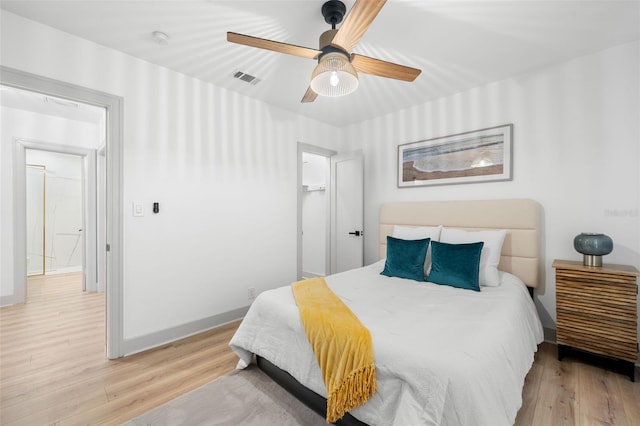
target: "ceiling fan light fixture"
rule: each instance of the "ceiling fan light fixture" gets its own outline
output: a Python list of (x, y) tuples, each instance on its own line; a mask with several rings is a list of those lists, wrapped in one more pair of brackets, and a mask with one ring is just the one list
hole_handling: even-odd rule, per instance
[(356, 90), (359, 84), (358, 76), (356, 71), (345, 54), (340, 52), (331, 52), (323, 55), (318, 64), (312, 73), (310, 86), (314, 92), (321, 96), (334, 97), (344, 96), (351, 93)]

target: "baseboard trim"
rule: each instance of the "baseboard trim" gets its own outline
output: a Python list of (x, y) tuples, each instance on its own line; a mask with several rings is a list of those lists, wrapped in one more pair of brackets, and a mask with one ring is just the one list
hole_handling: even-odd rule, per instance
[(54, 275), (70, 273), (79, 272), (83, 272), (83, 268), (80, 264), (80, 266), (75, 266), (59, 268), (58, 269), (50, 270), (45, 271), (45, 275)]
[(240, 308), (191, 322), (145, 335), (129, 339), (124, 339), (122, 346), (122, 351), (125, 357), (131, 355), (154, 348), (184, 338), (212, 329), (243, 318), (247, 313), (249, 306)]
[(21, 303), (18, 299), (15, 294), (11, 294), (11, 295), (0, 296), (0, 307), (5, 307)]

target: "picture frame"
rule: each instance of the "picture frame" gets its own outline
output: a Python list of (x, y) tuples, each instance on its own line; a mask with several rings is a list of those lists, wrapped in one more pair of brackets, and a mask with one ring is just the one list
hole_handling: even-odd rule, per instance
[(398, 169), (397, 184), (399, 188), (437, 185), (503, 181), (512, 180), (512, 158), (513, 124), (492, 127), (398, 145)]

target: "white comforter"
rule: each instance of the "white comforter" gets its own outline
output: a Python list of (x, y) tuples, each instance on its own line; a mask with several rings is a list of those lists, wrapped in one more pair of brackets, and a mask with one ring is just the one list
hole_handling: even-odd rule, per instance
[[(541, 324), (532, 301), (523, 283), (513, 275), (501, 272), (502, 284), (498, 287), (485, 287), (479, 292), (379, 275), (385, 263), (377, 261), (374, 265), (326, 277), (327, 284), (349, 307), (372, 333), (378, 390), (371, 400), (350, 412), (359, 420), (372, 425), (512, 425), (522, 402), (521, 395), (525, 377), (533, 362), (534, 354), (543, 337)], [(230, 343), (231, 348), (241, 357), (237, 368), (245, 368), (254, 353), (287, 371), (306, 387), (326, 397), (325, 388), (318, 365), (304, 332), (290, 286), (263, 292), (254, 302)]]

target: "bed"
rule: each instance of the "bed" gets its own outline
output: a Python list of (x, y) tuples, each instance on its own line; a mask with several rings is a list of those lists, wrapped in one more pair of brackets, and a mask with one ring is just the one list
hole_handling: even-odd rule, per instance
[[(542, 328), (530, 295), (537, 284), (541, 269), (540, 254), (541, 217), (539, 204), (531, 200), (484, 200), (428, 202), (388, 203), (381, 205), (379, 229), (379, 261), (365, 267), (325, 277), (327, 284), (371, 332), (375, 357), (378, 390), (368, 402), (354, 409), (343, 419), (347, 423), (378, 425), (461, 425), (491, 425), (512, 424), (521, 405), (524, 379), (532, 364), (535, 351), (543, 339)], [(321, 412), (325, 388), (320, 371), (301, 324), (298, 310), (289, 285), (261, 293), (254, 302), (229, 344), (240, 358), (238, 368), (245, 368), (256, 355), (260, 367), (277, 381), (313, 408)], [(474, 291), (380, 274), (386, 268), (387, 242), (400, 230), (429, 229), (443, 226), (450, 243), (456, 242), (456, 232), (472, 236), (477, 232), (492, 234), (503, 230), (503, 240), (497, 258), (497, 282)]]

